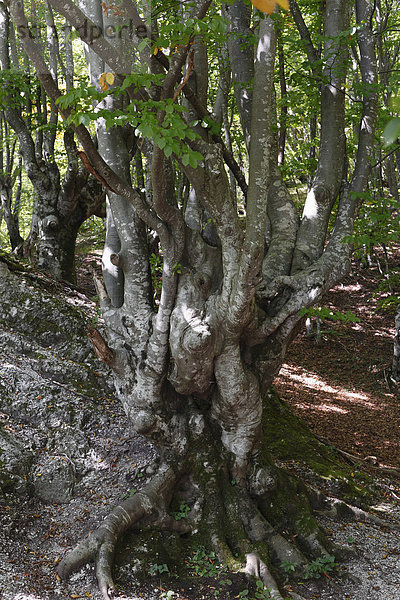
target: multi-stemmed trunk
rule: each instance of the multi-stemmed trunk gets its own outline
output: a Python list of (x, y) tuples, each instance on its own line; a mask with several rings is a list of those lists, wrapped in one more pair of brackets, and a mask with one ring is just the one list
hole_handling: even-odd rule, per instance
[[(349, 13), (346, 0), (328, 0), (326, 7), (325, 67), (321, 87), (321, 146), (317, 171), (300, 218), (277, 168), (277, 143), (270, 124), (274, 117), (274, 69), (276, 34), (272, 18), (260, 20), (255, 54), (242, 44), (239, 33), (250, 30), (249, 10), (239, 1), (225, 8), (230, 25), (229, 59), (241, 123), (248, 152), (249, 175), (246, 187), (221, 139), (198, 127), (201, 135), (187, 143), (204, 157), (196, 169), (175, 156), (175, 165), (190, 182), (190, 215), (177, 204), (170, 160), (155, 143), (149, 155), (152, 170), (147, 175), (151, 195), (130, 184), (129, 155), (122, 128), (106, 128), (102, 120), (97, 123), (97, 147), (83, 124), (74, 128), (89, 161), (108, 186), (108, 229), (103, 262), (105, 287), (97, 281), (102, 312), (108, 330), (106, 342), (96, 330), (89, 332), (99, 357), (113, 367), (116, 391), (134, 430), (148, 438), (159, 451), (158, 472), (140, 492), (120, 504), (97, 530), (64, 557), (57, 570), (62, 577), (94, 558), (101, 592), (108, 599), (114, 587), (111, 572), (116, 544), (127, 529), (145, 523), (187, 532), (189, 525), (180, 526), (167, 514), (171, 498), (183, 483), (192, 488), (195, 506), (201, 507), (192, 526), (204, 529), (210, 544), (227, 564), (235, 563), (234, 554), (247, 562), (247, 573), (259, 575), (276, 599), (282, 598), (271, 571), (287, 558), (301, 570), (310, 556), (326, 554), (330, 546), (310, 513), (325, 504), (325, 499), (275, 466), (268, 449), (268, 419), (277, 410), (275, 397), (269, 393), (303, 309), (312, 305), (349, 270), (348, 238), (369, 171), (376, 117), (374, 41), (371, 29), (372, 6), (362, 0), (356, 1), (361, 76), (366, 86), (353, 179), (343, 181), (345, 156), (344, 83), (347, 61), (342, 34), (349, 29)], [(178, 84), (190, 49), (190, 64), (204, 84), (206, 53), (197, 38), (168, 58), (160, 53), (149, 60), (150, 68), (169, 69), (155, 93), (158, 100), (176, 98), (183, 89), (191, 108), (203, 116), (208, 113), (202, 104), (203, 89)], [(89, 61), (94, 84), (102, 74), (111, 71), (123, 77), (129, 57), (122, 37), (111, 43), (100, 36), (90, 40)], [(71, 1), (52, 0), (52, 4), (78, 28), (84, 18), (97, 32), (106, 30), (110, 12), (96, 11), (97, 3), (85, 3), (86, 15)], [(163, 256), (162, 290), (156, 313), (153, 308), (146, 227), (158, 234)], [(31, 37), (25, 36), (23, 44), (52, 100), (61, 95)], [(246, 197), (246, 220), (241, 222), (223, 161), (228, 163)], [(21, 3), (10, 0), (11, 13), (17, 27), (27, 27)], [(193, 9), (195, 18), (202, 19), (210, 3), (205, 0)], [(113, 112), (120, 100), (108, 95), (101, 107)], [(335, 225), (326, 244), (332, 207), (338, 198)], [(205, 234), (203, 218), (206, 213), (212, 223), (212, 237)], [(305, 22), (298, 20), (299, 32), (306, 37)], [(293, 544), (281, 534), (285, 530), (294, 535)], [(141, 89), (142, 98), (155, 91)], [(162, 122), (162, 109), (156, 116)]]
[(32, 183), (36, 197), (33, 216), (37, 222), (36, 253), (36, 265), (56, 279), (75, 282), (75, 248), (78, 231), (84, 221), (94, 214), (102, 215), (102, 207), (104, 203), (104, 192), (100, 183), (88, 174), (85, 168), (81, 165), (77, 154), (72, 132), (65, 132), (65, 147), (69, 162), (66, 174), (61, 182), (58, 166), (52, 162), (37, 161), (33, 141), (21, 116), (14, 109), (9, 109), (4, 112), (9, 123), (17, 134), (26, 172)]

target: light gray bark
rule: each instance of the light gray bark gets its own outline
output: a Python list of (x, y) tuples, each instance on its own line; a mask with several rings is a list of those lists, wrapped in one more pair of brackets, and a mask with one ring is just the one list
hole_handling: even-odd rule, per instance
[[(210, 440), (210, 448), (223, 455), (224, 475), (238, 482), (238, 498), (251, 485), (250, 466), (259, 472), (259, 485), (266, 496), (268, 473), (257, 466), (262, 440), (262, 415), (266, 392), (281, 364), (299, 317), (299, 310), (314, 303), (348, 271), (350, 247), (342, 242), (351, 232), (357, 203), (356, 198), (365, 187), (375, 124), (375, 98), (366, 92), (355, 170), (351, 182), (342, 185), (344, 146), (344, 84), (346, 69), (346, 52), (337, 40), (348, 26), (348, 9), (346, 0), (327, 0), (325, 59), (322, 99), (322, 126), (319, 165), (300, 226), (297, 212), (277, 168), (277, 142), (271, 123), (275, 111), (274, 82), (276, 35), (273, 18), (260, 19), (257, 48), (241, 48), (241, 33), (248, 35), (250, 23), (249, 9), (239, 2), (226, 8), (231, 23), (229, 59), (234, 84), (245, 84), (236, 87), (238, 107), (249, 154), (249, 177), (245, 223), (240, 221), (225, 165), (225, 150), (208, 132), (187, 144), (204, 156), (196, 168), (181, 164), (180, 157), (174, 158), (174, 168), (182, 170), (192, 189), (194, 202), (186, 208), (186, 223), (176, 201), (171, 164), (161, 149), (147, 142), (141, 147), (151, 168), (144, 182), (151, 194), (132, 188), (129, 173), (129, 157), (122, 130), (98, 123), (98, 149), (84, 125), (74, 128), (90, 163), (109, 185), (108, 249), (104, 256), (106, 289), (97, 281), (101, 307), (108, 329), (108, 339), (100, 344), (104, 358), (114, 369), (117, 392), (134, 429), (147, 437), (159, 448), (169, 483), (193, 465), (192, 441)], [(94, 534), (62, 563), (63, 574), (97, 553), (97, 567), (104, 598), (108, 598), (113, 585), (110, 571), (111, 551), (119, 534), (145, 513), (142, 497), (136, 501), (114, 512), (109, 534), (100, 528), (100, 538)], [(156, 64), (166, 70), (164, 80), (152, 93), (163, 100), (175, 98), (183, 90), (193, 110), (204, 116), (206, 54), (200, 44), (193, 71), (204, 75), (204, 84), (197, 89), (198, 103), (190, 97), (194, 87), (180, 88), (191, 48), (190, 44)], [(163, 258), (162, 289), (158, 307), (154, 310), (150, 297), (150, 278), (144, 224), (159, 237)], [(115, 43), (108, 59), (105, 46), (102, 39), (87, 52), (94, 83), (103, 69), (118, 70), (123, 50)], [(49, 96), (54, 100), (61, 94), (33, 41), (28, 38), (23, 42)], [(361, 55), (365, 56), (361, 75), (366, 83), (373, 69), (374, 49), (370, 30), (367, 24), (358, 31)], [(215, 226), (219, 244), (209, 245), (201, 232), (201, 211), (207, 212)], [(104, 27), (104, 15), (95, 4), (85, 4), (90, 20), (99, 29)], [(327, 222), (336, 197), (340, 197), (334, 231), (326, 246)], [(370, 8), (365, 0), (358, 0), (360, 25), (367, 21)], [(10, 0), (16, 24), (25, 22), (17, 0)], [(210, 3), (205, 0), (193, 9), (193, 15), (205, 14)], [(110, 94), (102, 105), (112, 112), (119, 104)], [(66, 2), (72, 21), (82, 15)], [(270, 238), (266, 247), (265, 236), (267, 217), (270, 225)], [(253, 518), (248, 521), (253, 537), (258, 529)], [(160, 123), (163, 118), (163, 107), (153, 114)], [(115, 283), (107, 281), (115, 266)], [(206, 467), (200, 476), (207, 478)]]
[(254, 74), (254, 53), (253, 46), (250, 41), (252, 33), (250, 30), (251, 12), (251, 7), (238, 0), (232, 3), (225, 5), (224, 12), (230, 24), (228, 45), (236, 102), (241, 121), (245, 143), (248, 150), (250, 146), (250, 139), (252, 100), (252, 85)]
[(324, 64), (322, 76), (323, 80), (321, 91), (321, 137), (317, 170), (306, 200), (299, 230), (293, 262), (293, 272), (306, 267), (319, 257), (322, 253), (326, 235), (329, 217), (333, 204), (337, 198), (342, 181), (345, 152), (344, 120), (345, 98), (343, 89), (346, 73), (347, 49), (337, 36), (349, 27), (349, 8), (346, 0), (328, 0), (326, 5), (325, 26)]

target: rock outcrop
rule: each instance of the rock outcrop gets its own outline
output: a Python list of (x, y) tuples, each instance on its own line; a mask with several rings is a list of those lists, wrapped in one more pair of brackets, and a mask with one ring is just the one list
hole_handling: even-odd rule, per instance
[(87, 471), (86, 458), (90, 452), (89, 438), (91, 430), (108, 427), (108, 417), (100, 408), (105, 398), (112, 397), (113, 389), (108, 372), (96, 359), (87, 336), (87, 329), (91, 315), (95, 318), (95, 307), (85, 296), (50, 280), (30, 270), (24, 271), (22, 266), (0, 253), (0, 493), (4, 502), (7, 495), (36, 495), (43, 502), (67, 502), (73, 497), (75, 484)]

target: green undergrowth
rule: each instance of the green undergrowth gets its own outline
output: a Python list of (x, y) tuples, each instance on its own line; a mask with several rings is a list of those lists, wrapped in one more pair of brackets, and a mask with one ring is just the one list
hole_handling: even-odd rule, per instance
[(215, 598), (221, 600), (231, 600), (235, 598), (246, 598), (250, 600), (267, 600), (272, 597), (261, 581), (256, 578), (248, 578), (237, 564), (237, 569), (231, 568), (219, 561), (214, 552), (201, 544), (202, 536), (197, 534), (187, 537), (171, 533), (149, 530), (128, 534), (116, 557), (115, 582), (118, 590), (126, 592), (137, 586), (136, 592), (142, 594), (144, 589), (149, 586), (158, 590), (159, 598), (194, 598), (193, 589), (197, 598)]
[(269, 392), (264, 411), (264, 437), (265, 451), (270, 453), (281, 466), (306, 480), (311, 479), (310, 483), (319, 485), (333, 495), (337, 495), (343, 500), (363, 506), (369, 506), (378, 495), (373, 479), (367, 473), (355, 470), (354, 466), (345, 462), (334, 447), (320, 441), (302, 420), (296, 416), (279, 396), (273, 387)]

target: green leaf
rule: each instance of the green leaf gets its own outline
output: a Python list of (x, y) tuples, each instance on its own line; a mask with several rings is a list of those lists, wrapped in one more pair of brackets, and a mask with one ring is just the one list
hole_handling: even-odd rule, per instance
[(141, 52), (146, 49), (146, 48), (148, 45), (148, 38), (144, 39), (138, 44), (138, 51)]
[(153, 137), (153, 129), (150, 123), (143, 123), (140, 123), (138, 128), (144, 137), (151, 138)]
[(189, 163), (191, 167), (195, 169), (198, 165), (198, 160), (196, 156), (194, 154), (190, 154), (189, 157)]
[(389, 145), (395, 142), (398, 137), (400, 137), (400, 116), (391, 120), (386, 126), (383, 132), (383, 137), (385, 141), (385, 145)]
[(155, 141), (158, 147), (161, 149), (165, 148), (167, 142), (165, 138), (159, 137), (161, 138), (157, 138)]

